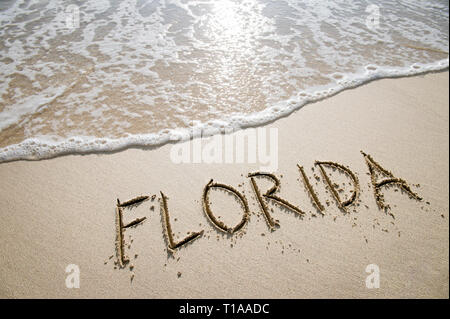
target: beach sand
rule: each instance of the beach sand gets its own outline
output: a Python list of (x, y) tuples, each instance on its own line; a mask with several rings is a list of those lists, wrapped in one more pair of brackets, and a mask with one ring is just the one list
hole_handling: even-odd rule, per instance
[[(304, 107), (290, 115), (265, 126), (278, 129), (278, 170), (275, 175), (282, 181), (279, 195), (306, 212), (302, 219), (292, 211), (281, 209), (272, 202), (267, 203), (273, 217), (279, 220), (280, 227), (271, 233), (256, 199), (247, 173), (259, 171), (259, 164), (174, 164), (170, 158), (171, 144), (150, 150), (134, 149), (108, 154), (72, 155), (39, 161), (18, 161), (0, 164), (1, 241), (0, 276), (0, 298), (282, 298), (449, 298), (449, 113), (448, 71), (406, 78), (378, 80)], [(202, 192), (209, 179), (232, 186), (246, 196), (251, 213), (247, 226), (231, 237), (217, 230), (208, 219), (202, 209)], [(358, 177), (361, 190), (358, 203), (350, 207), (348, 215), (342, 212), (323, 182), (315, 179), (314, 174), (321, 176), (317, 165), (312, 172), (315, 160), (336, 162), (349, 167)], [(381, 188), (395, 218), (377, 207), (368, 169), (361, 150), (372, 156), (379, 164), (407, 182), (424, 200), (413, 200), (397, 188)], [(123, 218), (127, 223), (137, 218), (148, 217), (144, 222), (124, 232), (124, 249), (132, 267), (121, 268), (116, 265), (116, 198), (125, 201), (140, 195), (157, 196), (134, 208), (123, 210)], [(168, 198), (168, 207), (175, 240), (181, 240), (190, 232), (204, 231), (203, 235), (172, 254), (168, 253), (160, 207), (161, 190)], [(227, 224), (234, 225), (241, 220), (242, 210), (236, 200), (215, 190), (211, 195), (215, 210)], [(325, 209), (322, 217), (312, 204), (296, 164), (302, 165)], [(66, 266), (76, 264), (80, 271), (80, 288), (66, 288)], [(379, 266), (380, 288), (366, 288), (366, 267), (371, 264)], [(261, 189), (267, 189), (269, 183), (258, 180)], [(348, 194), (348, 186), (341, 195)]]

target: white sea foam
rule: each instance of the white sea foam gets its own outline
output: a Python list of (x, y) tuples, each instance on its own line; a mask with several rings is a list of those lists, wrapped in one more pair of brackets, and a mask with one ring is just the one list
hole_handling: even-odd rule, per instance
[[(222, 1), (171, 0), (85, 1), (79, 4), (79, 27), (68, 26), (66, 20), (74, 18), (70, 5), (78, 5), (77, 1), (50, 0), (45, 2), (8, 1), (0, 3), (0, 146), (0, 162), (21, 159), (41, 159), (69, 153), (110, 152), (133, 146), (153, 146), (192, 137), (193, 128), (201, 129), (206, 136), (220, 131), (260, 125), (286, 115), (308, 103), (379, 78), (406, 76), (448, 68), (448, 1), (363, 1), (359, 2), (298, 0), (272, 1), (266, 0)], [(375, 29), (366, 25), (371, 13), (366, 11), (367, 7), (375, 4), (380, 11)]]

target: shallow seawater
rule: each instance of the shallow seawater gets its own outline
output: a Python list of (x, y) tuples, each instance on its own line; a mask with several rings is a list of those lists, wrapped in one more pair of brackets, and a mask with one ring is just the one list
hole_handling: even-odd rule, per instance
[(0, 162), (19, 158), (40, 159), (70, 152), (107, 151), (134, 145), (155, 145), (188, 136), (194, 127), (202, 128), (207, 135), (221, 130), (261, 124), (287, 114), (309, 102), (332, 95), (343, 89), (356, 86), (375, 78), (409, 75), (448, 67), (448, 1), (403, 1), (241, 0), (158, 0), (14, 1), (0, 1)]

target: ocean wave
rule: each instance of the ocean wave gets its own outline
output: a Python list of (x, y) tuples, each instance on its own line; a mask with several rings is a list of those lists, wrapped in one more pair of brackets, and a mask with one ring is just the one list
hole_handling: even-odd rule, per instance
[(264, 124), (286, 115), (308, 103), (331, 96), (345, 89), (357, 86), (378, 78), (406, 76), (448, 68), (448, 1), (396, 1), (344, 1), (288, 0), (199, 1), (173, 0), (104, 0), (70, 1), (50, 0), (45, 2), (3, 1), (0, 8), (0, 162), (22, 159), (43, 159), (65, 154), (115, 151), (134, 146), (149, 147), (192, 137), (193, 131), (201, 130), (205, 135)]
[(169, 143), (180, 142), (195, 138), (212, 136), (216, 134), (230, 133), (242, 129), (262, 125), (287, 115), (307, 104), (330, 97), (344, 90), (360, 86), (377, 79), (403, 77), (445, 70), (449, 68), (449, 59), (430, 64), (414, 64), (407, 68), (387, 69), (380, 69), (371, 65), (367, 66), (364, 73), (343, 76), (338, 85), (331, 87), (299, 92), (296, 97), (258, 113), (231, 116), (227, 119), (214, 120), (204, 123), (196, 122), (189, 128), (166, 129), (155, 134), (136, 134), (117, 139), (103, 138), (84, 136), (75, 136), (68, 139), (58, 141), (47, 137), (29, 138), (20, 143), (0, 149), (0, 163), (17, 160), (36, 160), (47, 159), (63, 155), (97, 153), (118, 151), (133, 147), (140, 148), (160, 146)]

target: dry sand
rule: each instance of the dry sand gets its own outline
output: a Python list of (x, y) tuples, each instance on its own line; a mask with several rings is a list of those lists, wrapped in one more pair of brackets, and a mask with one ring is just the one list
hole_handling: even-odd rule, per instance
[[(281, 180), (280, 196), (299, 206), (306, 214), (302, 220), (291, 212), (269, 203), (280, 226), (275, 232), (270, 231), (257, 203), (247, 174), (259, 170), (257, 164), (175, 164), (170, 161), (171, 144), (152, 150), (131, 149), (113, 154), (74, 155), (39, 161), (20, 161), (0, 164), (0, 248), (0, 298), (38, 297), (55, 298), (95, 297), (166, 298), (306, 298), (317, 297), (396, 298), (449, 297), (449, 111), (448, 72), (408, 78), (379, 80), (305, 107), (287, 117), (265, 126), (279, 129), (279, 167), (276, 174)], [(246, 196), (252, 214), (243, 231), (230, 238), (216, 230), (204, 214), (201, 201), (203, 188), (211, 180), (233, 186)], [(322, 181), (316, 182), (311, 169), (315, 160), (332, 161), (347, 165), (357, 174), (361, 187), (359, 206), (354, 205), (346, 216), (341, 212)], [(365, 151), (397, 177), (405, 179), (424, 200), (419, 202), (392, 188), (383, 190), (395, 219), (377, 208), (366, 164), (360, 150)], [(125, 250), (134, 268), (114, 269), (116, 231), (115, 216), (116, 198), (124, 201), (139, 195), (154, 195), (158, 197), (123, 213), (125, 222), (146, 216), (144, 223), (125, 231)], [(159, 199), (161, 190), (166, 195), (175, 239), (180, 240), (189, 232), (204, 230), (203, 236), (170, 255), (164, 238)], [(211, 196), (216, 212), (232, 226), (240, 220), (242, 212), (234, 199), (214, 190)], [(313, 207), (303, 185), (297, 164), (302, 164), (325, 209), (323, 218)], [(71, 263), (80, 267), (80, 289), (66, 289), (66, 267)], [(374, 263), (380, 268), (380, 289), (367, 289), (365, 267)], [(270, 184), (258, 181), (262, 188)]]

